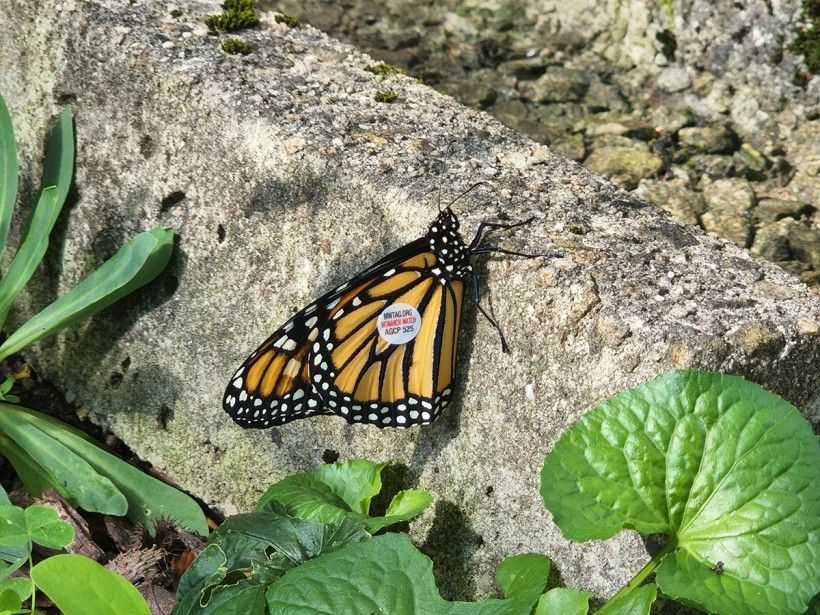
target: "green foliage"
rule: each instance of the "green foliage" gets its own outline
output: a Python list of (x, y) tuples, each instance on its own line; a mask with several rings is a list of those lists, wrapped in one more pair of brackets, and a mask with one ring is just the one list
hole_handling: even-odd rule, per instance
[(392, 89), (383, 90), (377, 91), (373, 98), (377, 102), (391, 103), (398, 99), (398, 93)]
[(367, 65), (364, 69), (365, 71), (370, 72), (384, 79), (391, 76), (404, 74), (404, 71), (400, 68), (393, 65), (382, 62)]
[(271, 582), (303, 562), (338, 549), (346, 544), (362, 541), (370, 537), (360, 525), (346, 519), (338, 524), (324, 524), (292, 518), (280, 513), (266, 511), (237, 515), (227, 520), (210, 536), (208, 545), (181, 578), (177, 594), (178, 600), (174, 613), (178, 615), (191, 614), (265, 614), (264, 594)]
[(92, 559), (80, 555), (68, 554), (51, 556), (31, 568), (31, 577), (34, 582), (54, 603), (64, 615), (98, 615), (102, 613), (109, 615), (150, 615), (151, 611), (139, 591), (123, 577), (109, 570)]
[[(31, 494), (39, 495), (46, 489), (54, 489), (71, 502), (87, 510), (128, 517), (152, 531), (157, 518), (165, 516), (196, 533), (208, 533), (204, 515), (192, 499), (106, 452), (81, 433), (45, 415), (6, 403), (20, 401), (9, 393), (13, 382), (5, 381), (0, 389), (0, 453), (8, 459)], [(72, 289), (11, 333), (0, 347), (0, 360), (80, 320), (96, 313), (150, 281), (164, 269), (170, 258), (173, 247), (173, 232), (166, 227), (138, 234), (112, 257)], [(13, 300), (30, 278), (46, 251), (49, 235), (70, 189), (74, 163), (74, 139), (71, 110), (65, 109), (48, 139), (39, 199), (10, 266), (0, 282), (0, 324), (4, 321)], [(0, 96), (0, 173), (16, 185), (16, 146), (5, 103)], [(16, 196), (2, 187), (0, 191), (0, 232), (5, 233)]]
[(802, 55), (808, 71), (812, 74), (820, 73), (820, 4), (813, 0), (803, 0), (800, 19), (803, 25), (799, 26), (795, 31), (795, 37), (789, 45), (789, 50), (796, 54)]
[(385, 534), (360, 543), (346, 545), (336, 551), (308, 561), (274, 581), (264, 594), (271, 615), (318, 615), (322, 613), (344, 613), (350, 615), (370, 615), (374, 613), (416, 613), (428, 615), (515, 615), (521, 612), (512, 600), (489, 599), (478, 603), (453, 603), (444, 601), (435, 585), (431, 560), (416, 549), (406, 534)]
[(219, 14), (210, 16), (206, 18), (205, 23), (211, 31), (217, 31), (232, 32), (247, 28), (254, 27), (260, 23), (259, 19), (255, 12), (253, 0), (227, 0), (222, 4), (223, 12)]
[[(820, 588), (820, 487), (815, 480), (820, 463), (820, 449), (809, 425), (798, 410), (779, 397), (739, 377), (691, 370), (672, 372), (602, 403), (565, 433), (546, 458), (542, 472), (541, 496), (564, 535), (575, 540), (606, 539), (622, 529), (633, 529), (645, 534), (665, 533), (669, 536), (666, 546), (617, 598), (630, 594), (654, 570), (658, 586), (667, 596), (715, 613), (802, 613)], [(713, 570), (722, 561), (722, 574)]]
[(253, 46), (247, 42), (237, 38), (230, 38), (222, 41), (221, 47), (226, 53), (235, 54), (247, 55), (251, 53), (253, 49)]
[(35, 586), (32, 581), (24, 577), (11, 578), (12, 573), (16, 572), (26, 563), (31, 567), (32, 546), (37, 544), (50, 549), (61, 549), (72, 543), (75, 537), (73, 528), (68, 524), (58, 519), (56, 511), (50, 507), (34, 505), (24, 509), (10, 504), (5, 496), (6, 503), (0, 506), (0, 604), (6, 605), (9, 610), (19, 610), (23, 602), (31, 598), (34, 605)]
[(538, 601), (546, 586), (550, 570), (550, 560), (543, 555), (530, 553), (526, 553), (509, 557), (500, 563), (496, 570), (496, 581), (504, 596), (522, 603), (524, 607), (530, 607)]
[(394, 496), (383, 517), (369, 517), (370, 499), (381, 491), (381, 471), (386, 465), (363, 460), (353, 460), (342, 463), (323, 465), (318, 470), (299, 473), (286, 478), (270, 487), (261, 498), (256, 510), (283, 510), (288, 514), (297, 518), (337, 524), (347, 518), (359, 523), (370, 532), (375, 532), (389, 525), (410, 520), (425, 510), (431, 502), (431, 495), (427, 491), (416, 489), (403, 490)]
[(274, 21), (277, 23), (282, 23), (291, 28), (298, 27), (301, 23), (300, 19), (293, 15), (279, 13), (274, 16)]
[(113, 515), (125, 515), (135, 523), (144, 526), (152, 534), (157, 521), (162, 518), (171, 519), (174, 524), (202, 535), (207, 535), (207, 522), (198, 504), (185, 494), (147, 474), (100, 447), (84, 434), (50, 417), (22, 407), (0, 402), (0, 453), (7, 457), (30, 492), (38, 497), (44, 489), (54, 489), (68, 500), (89, 511)]

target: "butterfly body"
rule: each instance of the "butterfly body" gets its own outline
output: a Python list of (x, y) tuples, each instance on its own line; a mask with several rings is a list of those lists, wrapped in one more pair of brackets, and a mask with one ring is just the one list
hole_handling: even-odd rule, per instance
[[(399, 428), (429, 424), (450, 403), (455, 375), (458, 337), (466, 282), (472, 282), (474, 298), (478, 303), (478, 282), (469, 260), (472, 255), (493, 252), (515, 253), (493, 247), (477, 248), (483, 228), (510, 228), (518, 225), (482, 224), (472, 244), (466, 244), (458, 232), (459, 222), (448, 206), (441, 212), (423, 237), (403, 246), (297, 313), (270, 337), (245, 362), (232, 377), (222, 401), (225, 410), (237, 424), (247, 428), (268, 428), (317, 414), (336, 414), (349, 422)], [(478, 309), (498, 327), (477, 302)]]

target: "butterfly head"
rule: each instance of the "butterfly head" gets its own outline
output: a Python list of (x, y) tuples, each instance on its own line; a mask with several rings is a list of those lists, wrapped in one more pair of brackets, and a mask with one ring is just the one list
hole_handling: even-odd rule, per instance
[(465, 277), (471, 270), (469, 263), (470, 250), (458, 232), (459, 222), (454, 212), (448, 207), (441, 211), (428, 230), (427, 237), (431, 249), (436, 255), (439, 265), (438, 269), (442, 280)]

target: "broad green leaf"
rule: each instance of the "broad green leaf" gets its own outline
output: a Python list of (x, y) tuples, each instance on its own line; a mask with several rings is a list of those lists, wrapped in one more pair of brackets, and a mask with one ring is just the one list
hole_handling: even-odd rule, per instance
[(156, 479), (101, 448), (83, 433), (50, 417), (26, 408), (0, 403), (0, 414), (7, 412), (13, 413), (18, 422), (27, 422), (63, 445), (76, 455), (83, 459), (99, 473), (109, 479), (125, 497), (128, 503), (127, 516), (136, 524), (141, 524), (152, 533), (159, 518), (171, 519), (177, 525), (204, 536), (208, 533), (206, 518), (198, 504), (184, 493)]
[(539, 598), (538, 602), (533, 615), (587, 615), (589, 606), (588, 603), (591, 593), (568, 588), (553, 588)]
[(648, 584), (637, 588), (624, 595), (609, 601), (600, 609), (595, 613), (601, 615), (649, 615), (651, 607), (657, 596), (657, 587), (653, 584)]
[(27, 561), (31, 550), (31, 544), (25, 528), (25, 514), (22, 508), (10, 504), (0, 505), (0, 561), (0, 579), (5, 578), (18, 569)]
[(0, 505), (11, 505), (8, 495), (5, 489), (1, 484), (0, 486)]
[(59, 519), (56, 511), (52, 507), (37, 505), (33, 505), (25, 508), (25, 517), (27, 532), (33, 542), (51, 549), (61, 549), (69, 545), (74, 541), (75, 533), (71, 525)]
[(358, 524), (348, 519), (343, 519), (339, 525), (326, 525), (321, 523), (294, 518), (271, 512), (259, 511), (232, 516), (209, 535), (209, 543), (218, 543), (227, 555), (227, 565), (229, 570), (250, 566), (253, 561), (270, 557), (272, 551), (282, 555), (294, 565), (335, 549), (350, 542), (357, 542), (370, 537), (363, 529), (363, 524)]
[(62, 202), (58, 201), (59, 192), (56, 186), (50, 186), (43, 189), (41, 193), (19, 247), (7, 271), (0, 282), (0, 325), (4, 322), (9, 309), (16, 296), (29, 280), (40, 263), (47, 249), (50, 234), (62, 207)]
[(38, 464), (17, 444), (0, 430), (0, 453), (9, 461), (28, 492), (35, 497), (40, 497), (45, 490), (52, 489), (58, 492), (62, 497), (70, 499), (69, 495), (60, 483), (54, 480), (47, 470)]
[[(8, 592), (12, 592), (20, 602), (27, 600), (31, 596), (32, 584), (30, 580), (26, 578), (13, 578), (0, 581), (0, 593), (4, 594), (8, 596)], [(9, 600), (14, 600), (10, 596)]]
[(345, 517), (364, 523), (369, 532), (375, 532), (389, 525), (411, 519), (421, 513), (431, 503), (431, 495), (426, 491), (413, 489), (400, 492), (392, 499), (385, 517), (372, 517), (368, 515), (371, 498), (381, 490), (381, 471), (387, 464), (377, 464), (364, 460), (352, 460), (347, 462), (325, 465), (316, 470), (299, 473), (288, 477), (270, 487), (257, 504), (257, 510), (269, 510), (274, 502), (294, 517), (328, 523), (340, 523)]
[(42, 561), (31, 569), (31, 577), (37, 586), (51, 599), (64, 615), (99, 615), (103, 613), (110, 615), (150, 615), (150, 609), (137, 589), (124, 578), (87, 557), (71, 554), (54, 555)]
[(167, 228), (157, 228), (149, 232), (140, 233), (119, 250), (116, 254), (67, 293), (27, 321), (8, 338), (0, 348), (0, 360), (51, 334), (103, 309), (147, 283), (163, 270), (170, 258), (173, 247), (173, 232)]
[(513, 601), (491, 599), (478, 603), (450, 603), (442, 599), (434, 582), (431, 560), (414, 548), (406, 534), (392, 534), (388, 533), (360, 543), (347, 545), (336, 551), (308, 561), (286, 573), (271, 584), (266, 593), (267, 604), (271, 615), (315, 615), (331, 613), (344, 613), (348, 615), (415, 613), (429, 615), (515, 615)]
[(496, 581), (505, 597), (514, 599), (531, 608), (539, 599), (546, 586), (550, 570), (550, 560), (543, 555), (531, 553), (525, 553), (509, 557), (502, 561), (496, 569)]
[(51, 476), (52, 481), (61, 485), (73, 501), (88, 511), (121, 516), (126, 513), (128, 506), (126, 499), (109, 479), (101, 475), (79, 455), (75, 454), (65, 445), (28, 422), (19, 420), (21, 412), (16, 406), (0, 403), (0, 429), (11, 438), (41, 467)]
[(205, 591), (218, 585), (225, 577), (228, 571), (226, 555), (218, 544), (209, 544), (197, 557), (180, 578), (176, 595), (177, 601), (173, 611), (173, 615), (182, 615), (207, 613), (204, 609), (207, 605), (209, 598)]
[(0, 96), (0, 255), (5, 246), (16, 198), (18, 181), (17, 152), (12, 122), (8, 109), (2, 96)]
[(0, 544), (4, 546), (13, 547), (26, 547), (30, 550), (30, 539), (27, 531), (25, 513), (24, 509), (11, 505), (0, 506)]
[[(22, 601), (26, 599), (21, 597), (13, 587), (6, 584), (9, 582), (0, 582), (0, 613), (20, 610), (22, 606)], [(15, 581), (21, 581), (30, 587), (30, 583), (24, 579), (15, 579)]]
[[(677, 551), (665, 556), (658, 569), (657, 583), (663, 592), (717, 613), (802, 613), (820, 586), (820, 484), (816, 479), (820, 461), (820, 448), (811, 428), (798, 410), (780, 397), (739, 377), (692, 370), (672, 372), (604, 402), (568, 430), (545, 460), (542, 472), (541, 496), (563, 533), (574, 540), (606, 539), (625, 527), (644, 533), (667, 533)], [(721, 575), (712, 571), (719, 561), (724, 569)]]
[(369, 535), (362, 530), (362, 525), (345, 519), (340, 526), (324, 525), (316, 522), (297, 519), (273, 512), (254, 512), (230, 517), (209, 536), (209, 545), (186, 572), (180, 583), (177, 595), (179, 603), (176, 613), (248, 613), (260, 608), (263, 614), (265, 605), (264, 594), (268, 585), (287, 570), (309, 559), (337, 549), (346, 544), (367, 539)]

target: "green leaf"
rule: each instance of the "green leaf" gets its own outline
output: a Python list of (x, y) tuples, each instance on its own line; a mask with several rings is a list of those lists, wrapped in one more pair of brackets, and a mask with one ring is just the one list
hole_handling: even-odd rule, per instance
[(33, 542), (51, 549), (61, 549), (69, 545), (74, 541), (75, 533), (71, 525), (59, 519), (56, 511), (52, 507), (37, 505), (33, 505), (25, 508), (25, 519), (28, 534)]
[(531, 608), (539, 599), (546, 586), (550, 570), (550, 560), (543, 555), (532, 553), (525, 553), (509, 557), (502, 561), (496, 569), (496, 581), (505, 597), (515, 599), (524, 605)]
[[(739, 377), (693, 370), (672, 372), (602, 403), (565, 433), (546, 458), (542, 472), (541, 496), (564, 535), (575, 540), (606, 539), (625, 527), (644, 533), (668, 533), (673, 552), (664, 556), (657, 570), (657, 584), (664, 593), (715, 613), (802, 613), (820, 586), (820, 484), (815, 480), (820, 462), (820, 449), (809, 425), (798, 410), (778, 396)], [(722, 575), (712, 570), (721, 561)]]
[(5, 247), (11, 219), (16, 199), (18, 179), (17, 154), (12, 122), (8, 109), (2, 96), (0, 96), (0, 255)]
[(4, 322), (12, 301), (30, 278), (45, 253), (50, 233), (68, 194), (73, 174), (74, 155), (73, 115), (70, 108), (66, 108), (58, 118), (47, 142), (40, 196), (16, 254), (6, 274), (0, 282), (0, 327)]
[(128, 503), (127, 516), (132, 522), (145, 526), (148, 531), (153, 534), (157, 520), (161, 518), (170, 519), (179, 526), (204, 536), (208, 533), (207, 521), (199, 505), (191, 498), (182, 492), (156, 479), (101, 448), (83, 433), (50, 417), (29, 409), (0, 403), (0, 415), (5, 412), (13, 413), (18, 422), (25, 421), (60, 443), (84, 460), (100, 474), (108, 478), (125, 497)]
[(9, 547), (25, 547), (30, 550), (30, 539), (27, 531), (25, 513), (24, 509), (11, 505), (0, 506), (0, 544)]
[(16, 406), (0, 403), (0, 429), (17, 443), (19, 447), (50, 475), (51, 481), (60, 484), (73, 501), (86, 510), (120, 516), (126, 513), (128, 505), (125, 497), (107, 477), (101, 475), (79, 455), (53, 437), (47, 434), (28, 422), (20, 419), (21, 411)]
[(596, 611), (596, 615), (649, 615), (651, 607), (657, 596), (657, 587), (653, 584), (649, 584), (637, 588), (624, 595), (609, 601), (600, 609)]
[(218, 585), (225, 577), (228, 571), (226, 554), (218, 544), (210, 544), (203, 549), (194, 561), (183, 574), (179, 582), (176, 596), (177, 600), (173, 613), (177, 615), (208, 613), (202, 609), (209, 603), (209, 595), (206, 595), (206, 590)]
[(335, 550), (346, 544), (370, 538), (360, 525), (346, 519), (338, 526), (328, 525), (292, 518), (278, 513), (262, 511), (232, 516), (209, 535), (209, 545), (184, 574), (179, 584), (177, 615), (184, 613), (237, 613), (241, 615), (261, 608), (264, 614), (264, 592), (268, 585), (287, 570), (309, 559)]
[(0, 430), (0, 453), (9, 461), (28, 492), (35, 497), (40, 497), (45, 490), (52, 489), (56, 491), (64, 498), (69, 498), (67, 491), (42, 467), (38, 464), (17, 444)]
[(8, 592), (12, 592), (20, 602), (27, 600), (31, 596), (32, 584), (28, 578), (13, 578), (0, 581), (0, 593), (5, 594)]
[[(7, 582), (0, 581), (0, 612), (8, 612), (20, 610), (22, 606), (22, 601), (26, 599), (21, 597), (15, 589), (11, 586), (6, 585)], [(30, 586), (30, 583), (24, 579), (16, 579), (16, 581), (23, 581), (26, 585)]]
[(51, 556), (31, 568), (31, 577), (37, 586), (51, 599), (64, 615), (98, 615), (103, 612), (109, 615), (150, 615), (150, 609), (138, 590), (124, 578), (87, 557), (71, 554)]
[(360, 543), (348, 545), (332, 553), (310, 560), (291, 570), (271, 584), (266, 593), (267, 604), (271, 615), (315, 615), (331, 613), (344, 613), (348, 615), (415, 613), (429, 615), (511, 615), (515, 614), (513, 601), (492, 599), (477, 603), (450, 603), (441, 598), (434, 581), (431, 560), (418, 551), (405, 534), (385, 534)]
[(116, 254), (67, 293), (30, 319), (11, 335), (0, 348), (0, 360), (51, 334), (103, 309), (147, 283), (163, 270), (170, 258), (173, 247), (173, 232), (167, 228), (158, 228), (148, 232), (140, 233), (119, 250)]
[(1, 484), (0, 486), (0, 505), (11, 505), (8, 495), (5, 489)]
[(533, 615), (587, 615), (589, 606), (588, 603), (591, 593), (568, 588), (554, 588), (540, 597)]
[(385, 517), (372, 517), (368, 515), (371, 498), (381, 490), (381, 471), (387, 464), (375, 464), (366, 460), (352, 460), (347, 462), (325, 465), (316, 470), (299, 473), (288, 477), (270, 487), (261, 498), (256, 510), (269, 510), (274, 502), (283, 508), (290, 515), (303, 519), (314, 520), (324, 523), (339, 523), (346, 517), (362, 523), (372, 533), (392, 524), (412, 519), (423, 511), (431, 503), (431, 495), (426, 491), (413, 489), (400, 492), (392, 499)]
[(50, 186), (56, 186), (58, 191), (57, 199), (61, 208), (66, 199), (72, 180), (74, 165), (74, 144), (73, 113), (70, 107), (66, 107), (59, 116), (48, 138), (41, 182), (41, 191)]
[(49, 236), (60, 212), (63, 203), (58, 200), (59, 192), (55, 186), (43, 188), (19, 247), (6, 273), (0, 281), (0, 325), (4, 322), (9, 309), (16, 296), (29, 280), (42, 259), (48, 246)]

